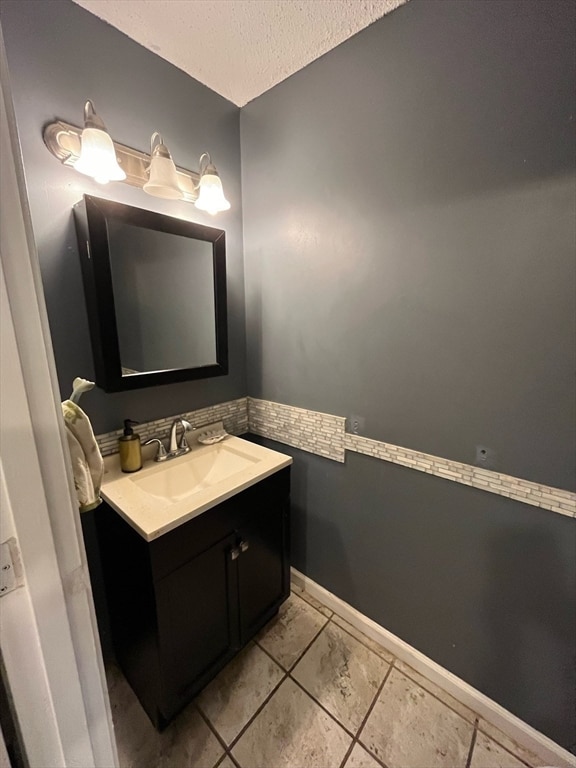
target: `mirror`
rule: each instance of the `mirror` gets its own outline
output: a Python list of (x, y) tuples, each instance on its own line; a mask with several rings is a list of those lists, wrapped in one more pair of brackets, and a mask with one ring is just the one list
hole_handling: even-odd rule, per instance
[(86, 195), (74, 208), (97, 384), (108, 392), (118, 391), (227, 374), (227, 342), (225, 244), (225, 231)]

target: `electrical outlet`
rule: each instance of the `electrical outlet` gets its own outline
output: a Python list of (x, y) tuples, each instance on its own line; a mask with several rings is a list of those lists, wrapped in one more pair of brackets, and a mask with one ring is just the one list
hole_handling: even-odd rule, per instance
[(351, 415), (349, 418), (349, 430), (351, 434), (360, 435), (364, 433), (365, 423), (365, 417), (360, 416), (356, 415)]
[(495, 469), (497, 459), (496, 452), (492, 449), (485, 446), (480, 445), (476, 446), (475, 465), (487, 469)]

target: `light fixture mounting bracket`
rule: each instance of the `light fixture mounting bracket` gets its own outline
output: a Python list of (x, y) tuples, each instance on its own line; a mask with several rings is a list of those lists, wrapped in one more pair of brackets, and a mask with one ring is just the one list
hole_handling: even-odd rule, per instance
[[(44, 142), (50, 152), (64, 165), (71, 167), (76, 163), (80, 156), (82, 128), (73, 125), (63, 121), (56, 121), (45, 126), (43, 133)], [(137, 187), (142, 188), (148, 181), (148, 170), (150, 163), (150, 155), (114, 141), (114, 146), (119, 164), (126, 174), (126, 179), (122, 182)], [(194, 203), (198, 196), (198, 186), (200, 175), (196, 172), (176, 166), (178, 182), (183, 194), (183, 200)]]

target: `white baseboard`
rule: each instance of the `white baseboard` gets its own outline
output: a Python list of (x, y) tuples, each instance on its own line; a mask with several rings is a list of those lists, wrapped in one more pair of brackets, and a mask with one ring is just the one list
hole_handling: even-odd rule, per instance
[(309, 594), (391, 653), (447, 692), (460, 702), (475, 712), (488, 723), (501, 730), (520, 746), (538, 756), (544, 765), (562, 768), (576, 768), (576, 757), (566, 750), (476, 689), (349, 605), (302, 573), (292, 567), (291, 571), (292, 583)]

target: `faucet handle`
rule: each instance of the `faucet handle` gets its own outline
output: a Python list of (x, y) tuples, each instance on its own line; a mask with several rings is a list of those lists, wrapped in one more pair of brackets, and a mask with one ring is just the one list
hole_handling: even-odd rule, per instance
[(144, 445), (148, 445), (153, 443), (157, 443), (158, 447), (156, 455), (153, 459), (157, 462), (165, 461), (167, 458), (167, 453), (163, 443), (159, 438), (151, 438), (144, 443)]
[(189, 447), (186, 438), (186, 432), (195, 430), (194, 429), (191, 424), (186, 420), (182, 418), (181, 422), (183, 429), (179, 445), (179, 449), (185, 449)]

